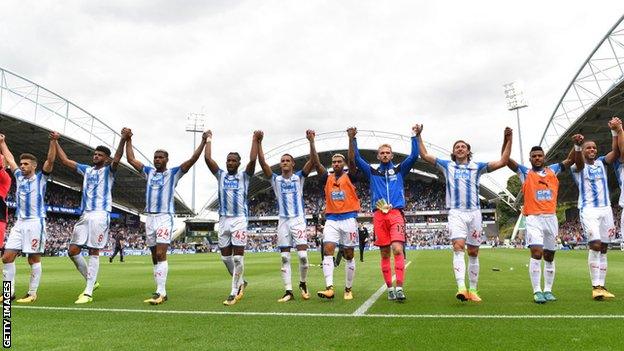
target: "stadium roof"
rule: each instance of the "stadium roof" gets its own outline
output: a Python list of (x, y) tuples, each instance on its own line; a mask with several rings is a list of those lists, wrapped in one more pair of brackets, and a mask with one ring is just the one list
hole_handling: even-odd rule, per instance
[[(376, 161), (377, 147), (383, 143), (388, 143), (392, 145), (395, 156), (394, 162), (398, 164), (409, 154), (411, 147), (411, 137), (395, 133), (367, 130), (359, 130), (357, 136), (359, 147), (363, 157), (370, 162)], [(301, 169), (309, 154), (309, 141), (305, 138), (300, 138), (284, 144), (265, 152), (266, 159), (273, 171), (279, 173), (279, 161), (282, 154), (289, 153), (295, 157), (296, 169)], [(331, 132), (316, 134), (315, 144), (321, 163), (327, 166), (331, 165), (331, 156), (337, 152), (347, 155), (348, 137), (345, 131), (335, 131)], [(432, 180), (444, 179), (441, 171), (419, 158), (411, 173), (415, 179)], [(504, 192), (504, 188), (497, 184), (489, 175), (485, 174), (481, 179), (480, 194), (487, 200), (499, 199), (499, 193)], [(270, 183), (259, 171), (255, 174), (250, 183), (249, 192), (249, 198), (270, 189)], [(197, 217), (207, 217), (208, 213), (217, 209), (218, 203), (216, 191), (199, 213)], [(428, 152), (447, 159), (450, 151), (426, 142)]]
[[(572, 146), (571, 136), (578, 133), (583, 134), (587, 140), (595, 140), (600, 153), (604, 154), (611, 149), (611, 136), (607, 123), (610, 118), (614, 116), (624, 117), (624, 16), (622, 16), (601, 40), (582, 65), (564, 92), (553, 113), (543, 134), (540, 144), (547, 152), (546, 156), (547, 162), (558, 162), (566, 158)], [(578, 192), (569, 174), (561, 178), (560, 192), (559, 197), (560, 201), (575, 201)], [(610, 176), (610, 189), (618, 189), (615, 177)]]
[[(14, 156), (24, 152), (34, 153), (40, 160), (45, 159), (49, 142), (48, 135), (51, 130), (55, 130), (63, 134), (60, 143), (70, 158), (82, 163), (91, 164), (94, 150), (97, 145), (105, 145), (114, 152), (119, 141), (120, 134), (91, 114), (55, 93), (24, 78), (0, 68), (0, 131), (6, 135), (7, 142)], [(116, 207), (133, 212), (141, 212), (144, 207), (145, 189), (145, 180), (128, 164), (121, 162), (113, 191), (113, 202)], [(53, 181), (80, 190), (82, 183), (82, 177), (57, 163), (53, 172)], [(181, 214), (192, 214), (191, 210), (176, 193), (176, 211)], [(152, 161), (135, 147), (137, 156), (143, 164), (152, 165)]]

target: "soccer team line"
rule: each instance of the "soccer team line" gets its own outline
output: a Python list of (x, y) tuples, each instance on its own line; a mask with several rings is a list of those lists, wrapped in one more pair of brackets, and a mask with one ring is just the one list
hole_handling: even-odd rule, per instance
[[(93, 155), (93, 165), (80, 164), (68, 158), (60, 145), (58, 132), (51, 132), (48, 154), (41, 171), (37, 171), (37, 159), (31, 154), (20, 154), (18, 166), (0, 133), (0, 150), (16, 179), (16, 222), (8, 238), (3, 256), (3, 279), (11, 282), (11, 298), (15, 299), (15, 260), (19, 252), (26, 253), (31, 267), (31, 278), (28, 293), (17, 303), (34, 303), (42, 271), (41, 262), (45, 239), (45, 186), (57, 156), (62, 164), (83, 176), (82, 216), (73, 229), (68, 254), (87, 285), (74, 304), (93, 303), (93, 291), (98, 287), (99, 253), (107, 244), (112, 204), (112, 189), (117, 168), (125, 150), (128, 163), (146, 179), (146, 244), (151, 250), (156, 291), (145, 303), (160, 305), (168, 300), (166, 285), (169, 266), (166, 256), (173, 234), (174, 191), (181, 177), (191, 169), (202, 153), (207, 166), (217, 179), (219, 196), (219, 244), (222, 260), (232, 278), (229, 294), (222, 304), (230, 307), (242, 299), (247, 283), (244, 278), (244, 249), (247, 242), (248, 210), (248, 187), (258, 161), (275, 194), (278, 210), (277, 245), (280, 250), (281, 276), (285, 292), (277, 302), (288, 302), (294, 300), (290, 249), (295, 248), (299, 266), (299, 291), (304, 301), (311, 298), (306, 284), (309, 266), (303, 188), (305, 178), (315, 170), (324, 185), (325, 201), (325, 223), (323, 231), (323, 270), (325, 289), (316, 293), (320, 298), (335, 299), (333, 255), (337, 246), (342, 246), (345, 258), (344, 300), (353, 300), (352, 286), (356, 267), (353, 255), (358, 237), (357, 216), (361, 209), (355, 185), (361, 177), (369, 181), (375, 243), (379, 248), (381, 272), (385, 283), (354, 315), (362, 315), (386, 291), (389, 300), (401, 302), (407, 299), (403, 286), (406, 265), (404, 251), (406, 221), (403, 212), (405, 205), (404, 180), (410, 173), (419, 157), (440, 170), (445, 177), (449, 236), (453, 245), (453, 269), (457, 286), (455, 297), (461, 301), (482, 302), (477, 289), (480, 269), (479, 253), (483, 232), (478, 190), (480, 175), (508, 167), (519, 174), (524, 202), (522, 213), (526, 218), (527, 243), (530, 249), (529, 270), (534, 302), (541, 304), (557, 300), (552, 291), (555, 273), (555, 255), (558, 226), (556, 213), (559, 182), (557, 176), (569, 168), (579, 189), (580, 220), (589, 243), (588, 264), (594, 301), (615, 298), (605, 287), (608, 247), (615, 234), (605, 165), (613, 165), (620, 179), (624, 178), (624, 133), (621, 120), (614, 116), (608, 123), (612, 136), (611, 152), (598, 158), (596, 143), (577, 134), (572, 137), (573, 148), (565, 160), (546, 166), (544, 150), (538, 146), (532, 147), (529, 155), (531, 169), (511, 160), (512, 128), (504, 129), (500, 159), (488, 162), (473, 162), (471, 146), (462, 139), (454, 142), (450, 161), (428, 154), (422, 139), (423, 124), (412, 126), (411, 152), (400, 164), (394, 164), (391, 144), (381, 144), (377, 150), (375, 165), (365, 160), (359, 152), (356, 127), (347, 128), (348, 155), (334, 154), (331, 158), (331, 173), (320, 161), (315, 145), (315, 131), (306, 130), (310, 153), (301, 170), (297, 171), (294, 157), (286, 152), (280, 157), (279, 172), (274, 172), (266, 161), (262, 146), (264, 131), (253, 131), (249, 162), (242, 171), (240, 153), (228, 152), (225, 171), (212, 159), (212, 131), (206, 131), (191, 158), (176, 167), (167, 168), (168, 152), (160, 149), (154, 152), (153, 167), (144, 165), (133, 156), (132, 130), (123, 127), (119, 144), (113, 157), (107, 147), (97, 146)], [(89, 251), (89, 262), (85, 261), (81, 253), (84, 248)], [(624, 190), (618, 204), (624, 208)]]

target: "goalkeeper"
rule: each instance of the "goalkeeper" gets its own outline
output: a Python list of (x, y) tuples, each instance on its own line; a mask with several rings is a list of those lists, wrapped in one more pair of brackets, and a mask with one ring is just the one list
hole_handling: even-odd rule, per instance
[[(406, 297), (403, 288), (405, 261), (404, 255), (405, 229), (405, 222), (403, 211), (405, 205), (404, 186), (404, 178), (408, 175), (418, 156), (418, 141), (415, 136), (416, 126), (412, 127), (411, 150), (410, 155), (397, 166), (392, 162), (393, 156), (392, 147), (388, 144), (383, 144), (378, 148), (377, 157), (380, 164), (377, 168), (373, 167), (362, 158), (359, 152), (356, 139), (357, 130), (353, 130), (349, 135), (351, 142), (354, 143), (355, 161), (359, 170), (370, 182), (371, 204), (373, 208), (373, 224), (376, 237), (374, 244), (380, 248), (382, 274), (387, 287), (388, 300), (404, 301)], [(391, 253), (394, 258), (394, 269), (396, 276), (396, 289), (392, 284)]]

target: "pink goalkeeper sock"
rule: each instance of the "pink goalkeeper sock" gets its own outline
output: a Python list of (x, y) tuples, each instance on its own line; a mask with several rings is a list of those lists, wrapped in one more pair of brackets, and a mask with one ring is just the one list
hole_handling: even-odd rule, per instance
[(382, 257), (381, 260), (381, 268), (385, 283), (389, 287), (393, 286), (392, 285), (392, 276), (391, 265), (391, 261), (389, 257)]

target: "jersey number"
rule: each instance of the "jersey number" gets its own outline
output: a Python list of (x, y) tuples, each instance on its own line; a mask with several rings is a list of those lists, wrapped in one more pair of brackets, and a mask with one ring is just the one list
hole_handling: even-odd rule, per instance
[(358, 234), (355, 232), (350, 232), (349, 235), (349, 240), (352, 242), (357, 240)]
[(246, 235), (245, 231), (235, 231), (233, 237), (240, 241), (245, 241), (246, 239)]
[(166, 228), (158, 228), (158, 231), (157, 229), (156, 234), (157, 238), (166, 239), (168, 238), (169, 234), (169, 230)]
[(303, 239), (305, 238), (305, 234), (303, 230), (298, 230), (296, 236), (297, 234), (297, 238), (299, 239)]

